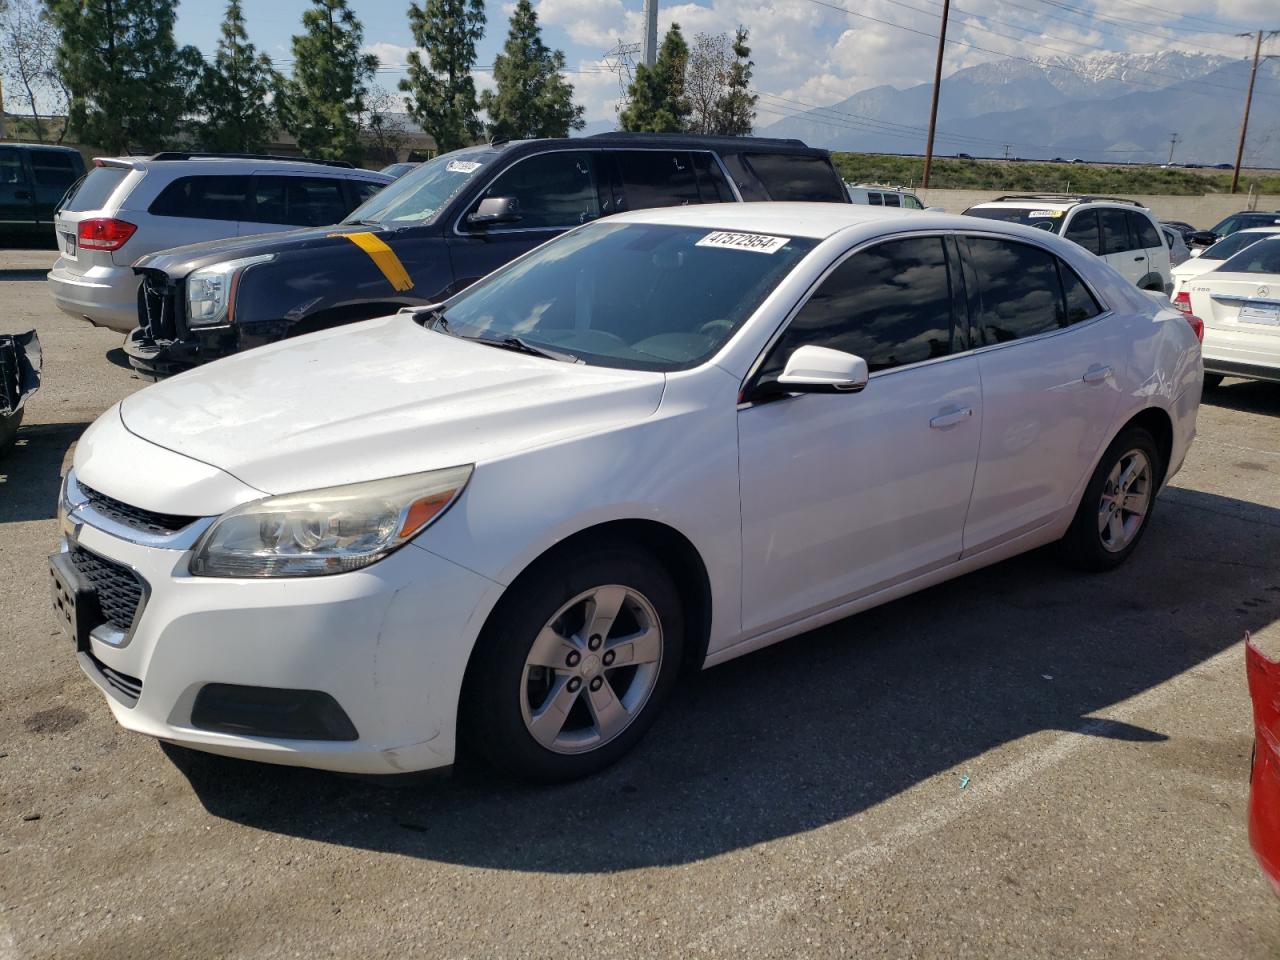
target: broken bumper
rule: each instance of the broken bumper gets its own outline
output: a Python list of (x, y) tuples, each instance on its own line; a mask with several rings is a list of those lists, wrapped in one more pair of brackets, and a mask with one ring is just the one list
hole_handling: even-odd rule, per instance
[(14, 441), (23, 416), (25, 403), (39, 387), (42, 354), (38, 338), (34, 330), (23, 334), (9, 335), (0, 335), (0, 455), (7, 451)]

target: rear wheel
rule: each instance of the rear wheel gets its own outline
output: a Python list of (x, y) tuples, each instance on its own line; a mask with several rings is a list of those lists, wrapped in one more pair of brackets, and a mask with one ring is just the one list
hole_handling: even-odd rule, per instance
[(1069, 561), (1084, 569), (1099, 571), (1109, 570), (1123, 563), (1137, 546), (1149, 523), (1159, 482), (1163, 469), (1158, 448), (1152, 435), (1140, 427), (1130, 427), (1122, 432), (1106, 450), (1087, 486), (1071, 526), (1060, 544)]
[(637, 547), (598, 548), (552, 558), (518, 582), (487, 625), (467, 675), (462, 733), (496, 769), (528, 779), (546, 782), (570, 780), (593, 773), (616, 761), (642, 738), (668, 695), (678, 673), (683, 642), (683, 614), (677, 590), (669, 574), (651, 554)]

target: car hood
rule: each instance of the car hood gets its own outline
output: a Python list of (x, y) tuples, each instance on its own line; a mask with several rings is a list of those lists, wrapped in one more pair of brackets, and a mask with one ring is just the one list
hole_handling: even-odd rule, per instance
[(184, 278), (194, 270), (235, 259), (265, 254), (304, 251), (341, 244), (344, 234), (371, 232), (384, 236), (396, 232), (392, 229), (376, 225), (338, 224), (312, 228), (304, 228), (208, 241), (171, 248), (139, 258), (133, 265), (135, 270), (159, 270), (174, 279)]
[(143, 439), (218, 468), (267, 493), (283, 493), (394, 476), (505, 457), (517, 451), (643, 419), (657, 410), (666, 380), (661, 373), (620, 370), (551, 360), (487, 346), (425, 329), (410, 316), (401, 314), (285, 341), (208, 364), (140, 391), (121, 404), (124, 427)]

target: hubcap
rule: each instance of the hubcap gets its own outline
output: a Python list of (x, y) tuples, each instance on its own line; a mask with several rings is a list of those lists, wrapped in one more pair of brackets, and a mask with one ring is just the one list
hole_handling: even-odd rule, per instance
[(1103, 547), (1110, 552), (1120, 552), (1132, 542), (1141, 529), (1149, 510), (1153, 494), (1151, 462), (1143, 451), (1134, 449), (1119, 458), (1105, 482), (1098, 510), (1098, 529)]
[(640, 713), (657, 683), (663, 649), (661, 623), (653, 606), (638, 590), (614, 584), (589, 589), (564, 604), (538, 633), (527, 656), (520, 689), (522, 715), (529, 733), (544, 747), (556, 753), (575, 754), (598, 748), (623, 732)]

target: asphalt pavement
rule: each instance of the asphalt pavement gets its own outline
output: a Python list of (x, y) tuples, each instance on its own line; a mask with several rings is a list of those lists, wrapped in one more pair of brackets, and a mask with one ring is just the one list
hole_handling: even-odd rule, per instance
[(1013, 560), (689, 678), (637, 752), (599, 777), (557, 788), (522, 787), (482, 773), (398, 787), (188, 753), (118, 729), (50, 615), (45, 556), (55, 547), (57, 485), (79, 434), (103, 410), (137, 388), (113, 334), (57, 313), (42, 280), (52, 252), (0, 251), (0, 333), (37, 328), (45, 350), (44, 387), (31, 403), (19, 443), (0, 468), (0, 960), (114, 958), (862, 957), (1275, 957), (1280, 954), (1280, 908), (1248, 851), (1245, 816), (1252, 733), (1241, 642), (1245, 631), (1280, 636), (1280, 386), (1230, 381), (1201, 408), (1200, 435), (1183, 470), (1158, 500), (1151, 530), (1129, 565), (1106, 576), (1079, 575), (1042, 552)]

